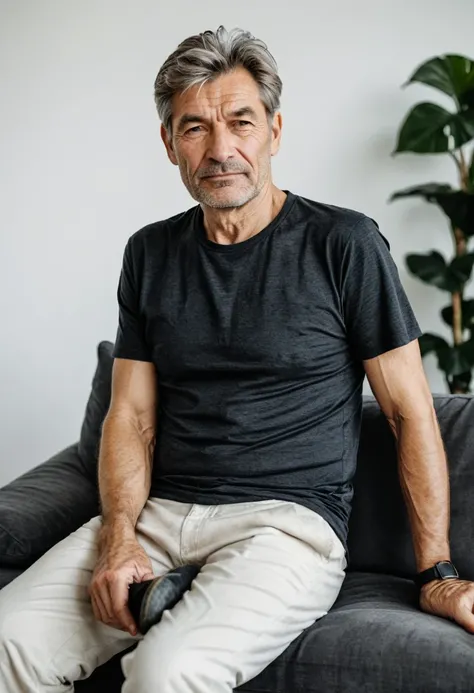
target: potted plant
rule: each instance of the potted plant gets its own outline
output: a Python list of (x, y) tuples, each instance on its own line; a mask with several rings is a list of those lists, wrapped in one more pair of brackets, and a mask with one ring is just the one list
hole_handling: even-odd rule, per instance
[(452, 158), (458, 173), (458, 185), (454, 188), (448, 183), (432, 182), (411, 187), (394, 193), (391, 200), (417, 196), (437, 205), (448, 219), (454, 246), (454, 256), (447, 261), (436, 249), (424, 254), (407, 254), (405, 259), (409, 272), (422, 281), (450, 294), (450, 303), (441, 310), (442, 320), (452, 328), (452, 345), (441, 336), (424, 332), (419, 341), (422, 356), (432, 352), (436, 354), (439, 368), (444, 372), (449, 391), (453, 393), (469, 393), (474, 363), (474, 300), (464, 298), (465, 287), (471, 276), (474, 263), (474, 253), (468, 248), (474, 236), (474, 154), (467, 145), (474, 139), (474, 62), (462, 55), (443, 55), (430, 59), (418, 67), (404, 86), (418, 82), (435, 88), (453, 98), (454, 110), (449, 111), (435, 103), (429, 102), (418, 103), (410, 111), (399, 129), (396, 148), (393, 153), (411, 152), (419, 154), (447, 154)]

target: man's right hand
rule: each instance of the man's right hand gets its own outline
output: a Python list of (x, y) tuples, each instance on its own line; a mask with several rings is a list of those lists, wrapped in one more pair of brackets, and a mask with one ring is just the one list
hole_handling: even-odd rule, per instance
[(100, 530), (99, 541), (99, 558), (93, 573), (88, 590), (91, 600), (93, 612), (96, 619), (112, 627), (127, 631), (132, 635), (137, 635), (137, 628), (128, 606), (129, 585), (135, 582), (140, 582), (154, 578), (151, 561), (143, 548), (137, 540), (133, 531), (127, 530), (118, 531), (104, 525)]

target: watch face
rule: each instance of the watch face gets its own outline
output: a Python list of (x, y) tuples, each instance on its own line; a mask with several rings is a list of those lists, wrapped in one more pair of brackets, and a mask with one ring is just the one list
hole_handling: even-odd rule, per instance
[(437, 568), (439, 575), (441, 579), (449, 578), (458, 577), (457, 571), (453, 564), (448, 561), (444, 561), (437, 563)]

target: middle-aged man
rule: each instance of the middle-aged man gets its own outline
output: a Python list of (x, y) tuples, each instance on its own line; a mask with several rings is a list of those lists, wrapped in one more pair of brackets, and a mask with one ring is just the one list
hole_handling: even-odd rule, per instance
[[(123, 656), (124, 693), (226, 693), (257, 675), (335, 602), (345, 574), (347, 530), (361, 419), (362, 385), (365, 373), (396, 438), (401, 481), (412, 527), (418, 570), (423, 574), (420, 601), (423, 610), (452, 619), (474, 633), (474, 584), (458, 579), (453, 566), (443, 563), (446, 579), (436, 578), (435, 563), (451, 560), (448, 539), (449, 498), (446, 460), (431, 396), (422, 366), (417, 338), (421, 335), (385, 240), (372, 220), (360, 213), (310, 200), (273, 185), (270, 164), (280, 145), (282, 119), (279, 109), (281, 82), (273, 59), (263, 42), (240, 30), (227, 33), (223, 27), (185, 39), (165, 62), (156, 78), (155, 95), (166, 150), (197, 206), (172, 218), (142, 227), (127, 242), (118, 291), (119, 311), (111, 405), (103, 427), (99, 466), (102, 513), (53, 548), (0, 593), (0, 691), (7, 693), (72, 691), (73, 681), (88, 676), (96, 666), (138, 641), (138, 647)], [(202, 567), (189, 593), (142, 637), (127, 607), (128, 585), (153, 578), (188, 562)]]

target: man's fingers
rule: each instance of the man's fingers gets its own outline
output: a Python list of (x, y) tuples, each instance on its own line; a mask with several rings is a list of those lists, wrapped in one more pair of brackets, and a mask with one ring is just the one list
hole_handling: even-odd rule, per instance
[(467, 631), (474, 634), (474, 615), (470, 609), (466, 607), (461, 607), (457, 612), (455, 618), (456, 622), (460, 625)]
[(91, 605), (94, 617), (97, 621), (101, 620), (100, 613), (96, 605), (95, 598), (92, 592), (90, 594)]
[(109, 582), (104, 582), (97, 591), (96, 595), (98, 601), (102, 606), (106, 616), (106, 622), (114, 621), (114, 611), (112, 599), (111, 594), (111, 586)]
[(113, 581), (110, 586), (113, 612), (115, 619), (119, 622), (122, 627), (133, 635), (136, 635), (137, 631), (137, 626), (128, 607), (128, 597), (129, 593), (128, 586), (128, 582), (123, 580), (123, 579)]
[(105, 609), (102, 604), (94, 593), (92, 591), (91, 596), (91, 602), (94, 615), (96, 619), (101, 622), (105, 623), (108, 619)]

